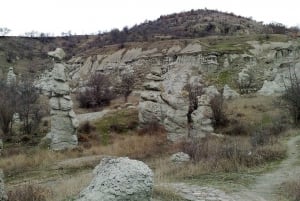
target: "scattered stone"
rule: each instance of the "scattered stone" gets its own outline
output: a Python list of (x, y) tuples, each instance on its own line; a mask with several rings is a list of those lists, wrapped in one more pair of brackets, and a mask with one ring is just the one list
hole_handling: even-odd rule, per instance
[(187, 154), (183, 152), (179, 152), (174, 154), (170, 157), (170, 160), (175, 163), (179, 164), (187, 162), (191, 161), (190, 160), (190, 156)]
[(0, 201), (7, 201), (8, 199), (7, 195), (5, 191), (4, 180), (4, 175), (2, 170), (0, 168)]
[(82, 191), (78, 197), (77, 201), (144, 201), (150, 201), (152, 192), (153, 184), (153, 174), (151, 170), (147, 165), (140, 161), (130, 159), (126, 157), (120, 158), (107, 158), (103, 159), (99, 165), (93, 170), (94, 178), (90, 184), (87, 188)]
[(241, 95), (232, 89), (226, 84), (223, 89), (223, 96), (225, 99), (226, 100), (231, 100), (239, 97)]

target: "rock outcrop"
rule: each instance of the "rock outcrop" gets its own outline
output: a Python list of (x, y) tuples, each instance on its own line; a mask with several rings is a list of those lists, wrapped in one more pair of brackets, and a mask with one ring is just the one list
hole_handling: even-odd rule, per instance
[(49, 56), (59, 61), (63, 60), (66, 55), (62, 48), (57, 48), (53, 51), (48, 52), (48, 56)]
[(7, 75), (7, 82), (6, 80), (7, 85), (12, 85), (16, 84), (16, 75), (13, 70), (13, 67), (10, 67)]
[(153, 182), (153, 174), (151, 170), (147, 165), (140, 161), (134, 160), (127, 158), (104, 158), (101, 162), (93, 171), (94, 177), (90, 184), (87, 188), (82, 191), (78, 197), (77, 201), (143, 201), (150, 201), (152, 192)]
[[(52, 82), (51, 97), (49, 102), (51, 110), (50, 112), (51, 116), (51, 131), (47, 134), (46, 138), (50, 139), (51, 143), (50, 145), (51, 149), (56, 150), (61, 150), (70, 148), (74, 148), (78, 144), (77, 135), (77, 130), (79, 123), (73, 110), (73, 103), (70, 96), (70, 91), (65, 70), (65, 66), (61, 63), (56, 62), (53, 69), (52, 74), (52, 78), (53, 78)], [(62, 57), (58, 57), (56, 59), (58, 60)]]
[(223, 89), (223, 96), (225, 100), (231, 100), (239, 97), (240, 95), (240, 94), (236, 92), (236, 91), (232, 89), (226, 84)]
[(282, 95), (286, 89), (287, 86), (288, 88), (291, 84), (291, 79), (295, 79), (295, 75), (299, 80), (300, 76), (300, 62), (296, 63), (293, 63), (288, 65), (288, 66), (277, 70), (276, 73), (275, 78), (272, 80), (265, 80), (263, 85), (261, 89), (258, 92), (258, 94), (267, 96), (272, 95)]
[(8, 199), (8, 198), (5, 191), (4, 182), (4, 175), (2, 170), (0, 168), (0, 201), (7, 201)]
[[(141, 99), (139, 103), (139, 119), (141, 127), (147, 126), (150, 123), (155, 122), (161, 124), (167, 130), (168, 134), (167, 136), (170, 141), (177, 141), (180, 139), (188, 137), (205, 137), (206, 134), (212, 132), (213, 130), (211, 118), (212, 118), (212, 112), (210, 106), (210, 99), (214, 97), (218, 93), (215, 87), (205, 87), (202, 77), (199, 74), (194, 76), (194, 65), (188, 65), (184, 66), (179, 63), (175, 63), (172, 65), (154, 66), (151, 70), (150, 74), (146, 75), (147, 80), (144, 84), (145, 89), (141, 94)], [(194, 97), (198, 107), (193, 110), (190, 115), (192, 119), (190, 123), (188, 118), (189, 106), (189, 96), (192, 92), (187, 89), (188, 84), (192, 87), (199, 87), (202, 91), (198, 98)]]
[(190, 161), (190, 156), (187, 154), (183, 152), (179, 152), (174, 154), (170, 157), (170, 159), (171, 161), (176, 164), (180, 164), (185, 163)]

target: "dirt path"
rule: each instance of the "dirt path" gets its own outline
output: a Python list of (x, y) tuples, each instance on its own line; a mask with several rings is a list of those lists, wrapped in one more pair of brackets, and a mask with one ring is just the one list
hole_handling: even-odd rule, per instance
[(233, 195), (237, 200), (246, 201), (278, 201), (284, 198), (277, 198), (280, 196), (276, 192), (281, 184), (286, 181), (291, 180), (300, 175), (300, 164), (299, 166), (300, 158), (300, 153), (299, 149), (300, 143), (300, 135), (292, 137), (288, 140), (287, 145), (288, 148), (287, 153), (288, 155), (286, 159), (281, 163), (277, 169), (271, 172), (265, 174), (257, 178), (256, 183), (249, 189), (239, 192)]
[(289, 138), (287, 145), (288, 149), (287, 152), (288, 156), (279, 166), (276, 170), (270, 172), (258, 177), (255, 184), (249, 188), (246, 188), (239, 191), (230, 195), (226, 194), (222, 191), (209, 187), (204, 187), (186, 184), (185, 183), (173, 184), (167, 184), (166, 186), (170, 187), (180, 195), (186, 200), (193, 201), (282, 201), (285, 199), (276, 193), (280, 185), (284, 182), (292, 179), (296, 176), (300, 176), (300, 135)]
[(82, 114), (77, 115), (77, 119), (78, 119), (80, 123), (82, 123), (86, 121), (91, 121), (102, 118), (104, 115), (112, 111), (114, 111), (109, 109), (105, 109), (99, 112), (95, 112)]

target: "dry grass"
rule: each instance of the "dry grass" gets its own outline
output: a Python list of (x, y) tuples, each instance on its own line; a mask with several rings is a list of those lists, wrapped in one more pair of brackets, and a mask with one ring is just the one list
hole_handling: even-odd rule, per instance
[(36, 201), (44, 201), (48, 200), (46, 198), (50, 196), (51, 196), (51, 191), (38, 185), (29, 184), (25, 184), (15, 188), (12, 190), (8, 191), (7, 196), (8, 194), (8, 201), (31, 201), (29, 200)]
[(281, 108), (278, 107), (278, 103), (273, 102), (276, 100), (272, 97), (260, 96), (254, 96), (252, 97), (241, 97), (241, 98), (230, 101), (227, 104), (227, 109), (226, 113), (227, 113), (230, 119), (236, 119), (240, 122), (242, 123), (246, 123), (250, 125), (255, 125), (261, 123), (262, 120), (268, 120), (265, 118), (269, 117), (270, 118), (282, 115), (282, 113), (284, 113)]
[(288, 198), (289, 198), (290, 201), (299, 201), (300, 199), (300, 178), (299, 178), (292, 181), (291, 181), (283, 183), (281, 187), (282, 189), (283, 194)]
[(83, 174), (79, 175), (71, 176), (69, 178), (65, 178), (60, 180), (50, 187), (49, 186), (49, 190), (52, 192), (52, 196), (47, 197), (47, 201), (70, 200), (74, 197), (78, 195), (85, 187), (87, 187), (90, 182), (92, 178), (92, 174)]
[(242, 137), (216, 138), (207, 138), (197, 142), (195, 141), (183, 144), (183, 150), (191, 155), (192, 161), (189, 163), (182, 165), (175, 165), (166, 158), (162, 158), (151, 161), (149, 163), (155, 172), (155, 178), (157, 182), (179, 181), (200, 177), (198, 176), (214, 173), (231, 174), (247, 172), (252, 169), (260, 168), (267, 164), (267, 162), (276, 161), (284, 158), (286, 151), (285, 147), (279, 143), (271, 143), (257, 147), (252, 146), (249, 137), (244, 136)]
[(179, 195), (175, 193), (173, 189), (170, 189), (166, 187), (162, 186), (154, 186), (153, 192), (152, 197), (153, 195), (153, 198), (166, 201), (182, 201), (183, 198)]
[(84, 156), (97, 155), (126, 156), (138, 159), (142, 159), (162, 153), (164, 150), (163, 148), (166, 143), (166, 135), (162, 133), (158, 135), (152, 136), (146, 135), (142, 136), (135, 134), (124, 136), (116, 135), (112, 143), (108, 145), (103, 145), (97, 144), (90, 146), (92, 147), (85, 148), (81, 146), (77, 149), (63, 152), (54, 152), (50, 150), (44, 150), (36, 149), (32, 151), (25, 153), (18, 153), (14, 155), (10, 155), (2, 158), (0, 161), (0, 168), (3, 169), (6, 174), (11, 176), (26, 171), (34, 169), (41, 169), (48, 168), (58, 162), (62, 160)]

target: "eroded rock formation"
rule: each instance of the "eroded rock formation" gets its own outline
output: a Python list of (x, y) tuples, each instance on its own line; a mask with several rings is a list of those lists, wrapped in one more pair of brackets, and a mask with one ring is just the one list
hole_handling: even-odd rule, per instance
[(77, 200), (78, 201), (145, 201), (150, 201), (152, 192), (153, 184), (153, 174), (151, 170), (147, 165), (140, 161), (134, 160), (127, 158), (104, 158), (101, 162), (93, 171), (94, 177), (89, 186), (81, 192)]
[(13, 67), (10, 67), (7, 75), (7, 82), (6, 80), (7, 85), (12, 85), (16, 84), (16, 75), (13, 70)]
[[(49, 54), (56, 59), (52, 72), (52, 85), (50, 101), (49, 102), (51, 110), (50, 112), (51, 116), (51, 131), (47, 134), (47, 138), (51, 140), (50, 147), (54, 150), (61, 150), (70, 148), (74, 148), (78, 144), (77, 135), (77, 130), (79, 123), (73, 110), (73, 103), (70, 96), (70, 89), (67, 81), (67, 77), (65, 72), (65, 68), (64, 64), (60, 63), (61, 56), (56, 57), (54, 53)], [(59, 50), (59, 55), (63, 54)]]
[[(194, 75), (193, 65), (185, 66), (176, 63), (171, 66), (170, 65), (156, 66), (151, 69), (151, 73), (146, 76), (147, 80), (144, 84), (144, 90), (141, 94), (141, 99), (139, 105), (139, 120), (142, 127), (146, 126), (150, 123), (156, 122), (164, 126), (168, 133), (168, 139), (172, 141), (176, 141), (183, 138), (190, 137), (205, 137), (205, 135), (213, 131), (212, 122), (212, 111), (210, 107), (210, 101), (215, 95), (219, 94), (215, 87), (205, 87), (201, 75)], [(189, 98), (192, 92), (187, 89), (187, 86), (201, 88), (201, 94), (195, 96), (194, 98), (197, 106), (191, 111), (190, 108), (190, 102)]]
[(4, 182), (4, 175), (2, 170), (0, 168), (0, 201), (7, 201), (8, 199), (8, 198), (5, 191)]

